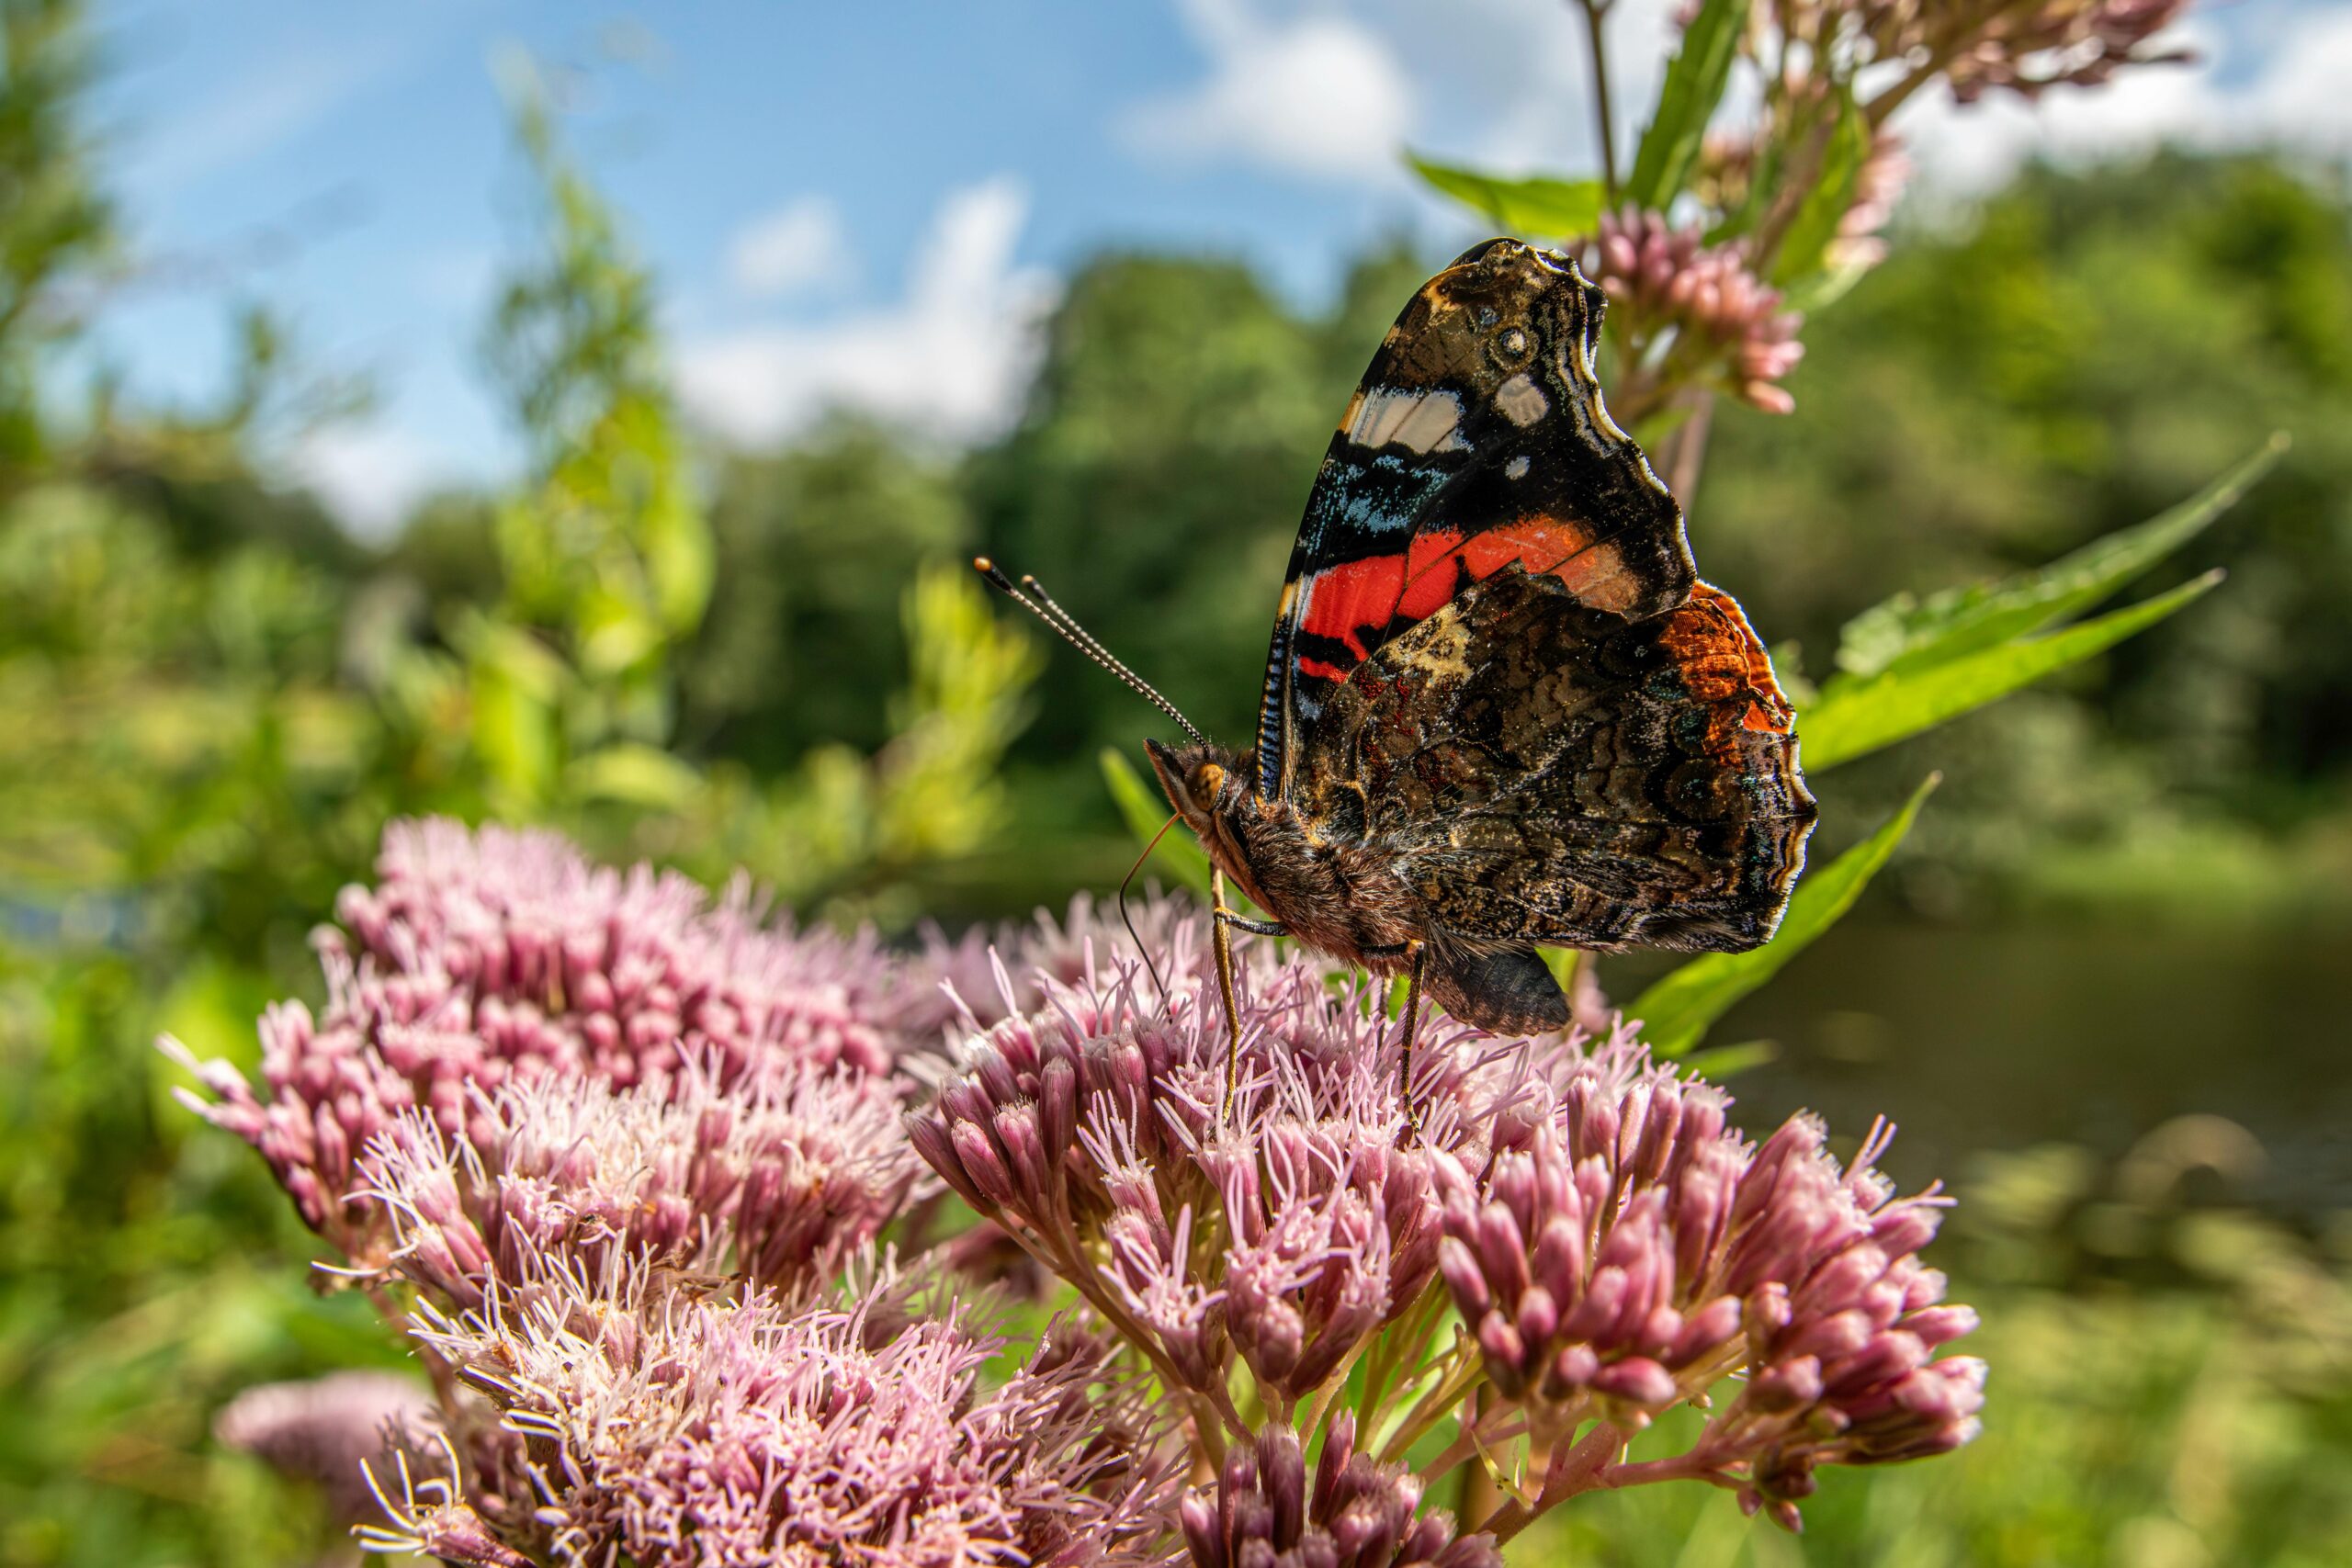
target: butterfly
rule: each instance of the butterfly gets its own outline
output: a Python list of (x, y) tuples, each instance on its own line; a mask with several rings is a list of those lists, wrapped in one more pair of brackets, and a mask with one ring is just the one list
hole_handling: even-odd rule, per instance
[[(1422, 990), (1463, 1021), (1503, 1033), (1556, 1030), (1570, 1008), (1540, 947), (1741, 952), (1771, 937), (1800, 873), (1816, 807), (1802, 779), (1792, 708), (1736, 601), (1697, 577), (1679, 506), (1634, 440), (1610, 419), (1593, 367), (1607, 299), (1568, 256), (1503, 238), (1475, 247), (1419, 288), (1385, 337), (1340, 423), (1314, 485), (1278, 603), (1254, 744), (1239, 752), (1209, 741), (1027, 579), (1025, 594), (983, 558), (989, 576), (1177, 721), (1188, 743), (1145, 742), (1159, 784), (1215, 867), (1219, 967), (1231, 1008), (1229, 930), (1280, 935), (1374, 974), (1408, 976), (1408, 1054)], [(1269, 918), (1261, 920), (1225, 908), (1227, 878)]]

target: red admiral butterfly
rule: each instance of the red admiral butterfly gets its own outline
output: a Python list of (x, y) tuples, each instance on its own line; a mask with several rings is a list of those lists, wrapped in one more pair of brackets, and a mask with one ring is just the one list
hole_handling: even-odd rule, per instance
[[(983, 558), (989, 577), (1176, 720), (1190, 745), (1145, 744), (1171, 805), (1200, 839), (1216, 871), (1218, 958), (1229, 987), (1229, 928), (1278, 935), (1378, 974), (1408, 973), (1408, 1050), (1422, 985), (1456, 1018), (1499, 1032), (1559, 1029), (1569, 1009), (1537, 946), (1745, 951), (1772, 935), (1799, 872), (1816, 808), (1801, 778), (1792, 708), (1777, 686), (1767, 653), (1732, 597), (1697, 580), (1679, 509), (1636, 445), (1607, 414), (1593, 368), (1606, 299), (1567, 256), (1502, 239), (1475, 248), (1423, 286), (1391, 329), (1343, 416), (1309, 498), (1274, 624), (1255, 748), (1238, 754), (1210, 742), (1026, 579), (1026, 595)], [(1222, 908), (1227, 876), (1272, 919), (1252, 921)]]

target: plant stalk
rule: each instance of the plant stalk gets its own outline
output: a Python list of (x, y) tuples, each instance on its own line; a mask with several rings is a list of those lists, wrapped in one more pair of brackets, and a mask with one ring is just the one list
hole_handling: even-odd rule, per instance
[(1619, 184), (1607, 58), (1604, 44), (1604, 23), (1614, 0), (1577, 0), (1586, 17), (1597, 116), (1605, 207), (1613, 209), (1619, 199)]

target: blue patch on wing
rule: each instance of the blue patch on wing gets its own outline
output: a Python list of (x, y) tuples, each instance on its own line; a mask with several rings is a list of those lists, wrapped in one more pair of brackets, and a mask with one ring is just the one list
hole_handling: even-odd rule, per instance
[(1354, 541), (1369, 542), (1412, 529), (1437, 491), (1452, 478), (1456, 467), (1383, 454), (1365, 460), (1358, 456), (1335, 454), (1328, 458), (1316, 488), (1300, 542), (1309, 559), (1347, 558), (1368, 552), (1350, 547)]

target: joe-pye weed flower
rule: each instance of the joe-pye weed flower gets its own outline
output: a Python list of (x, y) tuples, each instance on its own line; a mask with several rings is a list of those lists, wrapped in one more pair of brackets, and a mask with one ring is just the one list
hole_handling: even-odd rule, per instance
[[(274, 1013), (264, 1098), (216, 1065), (205, 1112), (255, 1143), (337, 1256), (329, 1275), (364, 1287), (407, 1332), (436, 1396), (429, 1431), (337, 1438), (390, 1510), (368, 1540), (471, 1562), (1068, 1563), (1157, 1560), (1179, 1551), (1204, 1563), (1487, 1564), (1524, 1523), (1589, 1489), (1688, 1477), (1717, 1483), (1792, 1529), (1821, 1468), (1939, 1453), (1973, 1435), (1982, 1364), (1934, 1353), (1974, 1324), (1919, 1260), (1942, 1200), (1897, 1197), (1872, 1168), (1879, 1134), (1844, 1168), (1807, 1117), (1753, 1145), (1731, 1125), (1723, 1092), (1650, 1060), (1633, 1029), (1506, 1041), (1429, 1018), (1407, 1084), (1385, 994), (1261, 941), (1240, 950), (1238, 1089), (1225, 1096), (1228, 1031), (1198, 912), (1161, 898), (1140, 910), (1145, 953), (1083, 903), (973, 951), (940, 936), (910, 953), (764, 925), (743, 893), (713, 905), (676, 878), (597, 870), (560, 840), (424, 824), (388, 833), (384, 887), (345, 896), (349, 934), (322, 939), (333, 1000), (322, 1021)], [(988, 1250), (952, 1245), (906, 1262), (876, 1247), (954, 1239), (952, 1199), (1026, 1250), (1072, 1299), (1023, 1348), (992, 1328), (984, 1290), (950, 1269)], [(1710, 1416), (1683, 1453), (1629, 1461), (1629, 1440), (1685, 1402)], [(1476, 1520), (1435, 1506), (1474, 1465), (1503, 1488), (1502, 1506)]]

